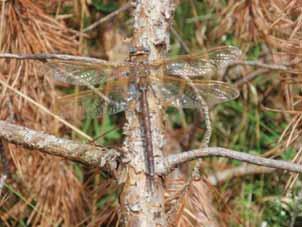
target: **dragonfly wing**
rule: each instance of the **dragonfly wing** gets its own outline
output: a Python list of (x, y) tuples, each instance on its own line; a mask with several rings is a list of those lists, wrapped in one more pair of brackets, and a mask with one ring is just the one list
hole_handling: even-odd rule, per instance
[[(238, 97), (239, 93), (237, 89), (230, 84), (218, 81), (202, 81), (198, 82), (195, 82), (194, 85), (198, 91), (198, 95), (200, 95), (205, 100), (209, 107), (211, 107), (217, 104), (232, 100)], [(184, 91), (184, 94), (181, 100), (181, 105), (185, 108), (196, 108), (196, 105), (198, 105), (198, 97), (194, 91), (191, 86), (187, 86)]]
[(126, 82), (128, 83), (123, 83), (123, 80), (117, 80), (119, 81), (111, 82), (109, 86), (108, 84), (107, 87), (109, 89), (108, 93), (106, 90), (107, 96), (112, 102), (108, 103), (107, 108), (106, 110), (108, 114), (115, 114), (124, 111), (127, 107), (129, 98), (128, 81), (127, 79)]
[(92, 85), (99, 85), (105, 82), (106, 80), (119, 77), (126, 73), (127, 69), (126, 65), (110, 65), (108, 62), (108, 65), (104, 64), (100, 65), (101, 64), (92, 64), (80, 62), (71, 62), (55, 61), (51, 61), (46, 63), (46, 67), (47, 75), (53, 78), (54, 80), (70, 84), (83, 86)]
[(240, 58), (241, 54), (242, 54), (240, 49), (236, 47), (232, 46), (228, 46), (226, 47), (221, 47), (211, 51), (208, 54), (208, 58), (211, 62), (215, 64), (217, 68), (224, 68), (230, 64), (231, 64)]
[(215, 49), (216, 50), (211, 51), (207, 54), (190, 55), (180, 56), (174, 59), (163, 60), (158, 64), (154, 64), (163, 67), (164, 65), (164, 74), (172, 76), (183, 77), (197, 78), (211, 79), (227, 66), (237, 60), (241, 56), (241, 52), (239, 48), (231, 46), (226, 46), (228, 47), (223, 47)]
[(159, 91), (163, 100), (164, 105), (170, 105), (183, 108), (199, 108), (198, 95), (202, 97), (210, 107), (215, 105), (221, 103), (237, 98), (239, 94), (238, 90), (230, 84), (224, 82), (208, 80), (193, 80), (193, 83), (198, 93), (197, 95), (191, 86), (184, 80), (180, 79), (176, 79), (172, 77), (167, 77), (161, 82), (155, 83), (157, 88)]
[(56, 108), (57, 114), (62, 116), (66, 119), (77, 119), (75, 120), (83, 119), (83, 117), (88, 118), (96, 118), (103, 115), (105, 113), (112, 115), (123, 111), (127, 108), (127, 103), (123, 100), (117, 100), (113, 103), (108, 104), (102, 99), (92, 94), (93, 95), (88, 95), (84, 97), (78, 98), (74, 97), (71, 101), (71, 97), (63, 97), (59, 100), (57, 102)]
[(168, 75), (182, 77), (201, 77), (210, 78), (214, 75), (216, 70), (216, 66), (210, 62), (200, 59), (197, 61), (187, 61), (179, 60), (169, 64), (166, 67), (165, 74)]
[(76, 94), (66, 95), (58, 99), (58, 106), (60, 106), (57, 111), (63, 113), (72, 106), (76, 109), (82, 114), (86, 114), (86, 117), (94, 118), (99, 116), (105, 113), (111, 114), (115, 114), (123, 111), (127, 108), (128, 86), (128, 79), (122, 79), (114, 81), (116, 80), (107, 81), (107, 83), (103, 85), (102, 89), (98, 90), (107, 97), (109, 101), (104, 100), (103, 98), (98, 96), (95, 92), (89, 90), (80, 92)]

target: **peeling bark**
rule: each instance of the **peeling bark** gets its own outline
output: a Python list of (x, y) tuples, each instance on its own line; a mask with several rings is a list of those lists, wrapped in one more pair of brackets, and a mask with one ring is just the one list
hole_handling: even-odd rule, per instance
[(0, 138), (8, 142), (24, 146), (24, 147), (32, 149), (37, 149), (42, 152), (48, 154), (66, 158), (75, 161), (80, 162), (92, 166), (106, 167), (106, 170), (108, 171), (114, 172), (117, 165), (117, 159), (120, 155), (117, 150), (103, 147), (97, 147), (92, 145), (84, 144), (71, 140), (59, 138), (55, 136), (46, 133), (33, 130), (20, 126), (3, 121), (0, 121)]

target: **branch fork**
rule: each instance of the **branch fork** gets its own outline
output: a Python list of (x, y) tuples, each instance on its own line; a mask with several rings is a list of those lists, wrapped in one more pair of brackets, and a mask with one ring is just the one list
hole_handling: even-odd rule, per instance
[[(0, 121), (0, 138), (8, 142), (24, 146), (25, 147), (38, 150), (43, 153), (63, 157), (67, 159), (85, 164), (91, 166), (97, 166), (111, 172), (115, 172), (119, 164), (124, 164), (130, 160), (123, 159), (123, 152), (119, 149), (109, 148), (80, 143), (72, 140), (64, 139), (51, 135), (6, 122), (7, 121)], [(302, 165), (297, 164), (287, 161), (270, 159), (257, 156), (220, 147), (205, 147), (205, 148), (193, 150), (181, 153), (169, 155), (162, 160), (156, 160), (156, 174), (161, 175), (165, 175), (178, 165), (190, 161), (206, 157), (214, 156), (234, 159), (256, 165), (289, 171), (291, 172), (302, 173)]]

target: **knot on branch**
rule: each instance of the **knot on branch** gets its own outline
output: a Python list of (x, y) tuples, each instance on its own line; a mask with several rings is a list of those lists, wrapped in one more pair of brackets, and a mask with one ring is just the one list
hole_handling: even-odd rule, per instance
[(118, 163), (121, 157), (121, 153), (116, 151), (116, 149), (109, 149), (108, 152), (105, 153), (104, 156), (100, 157), (99, 163), (99, 167), (105, 167), (105, 165), (109, 167), (109, 169), (114, 170), (112, 169), (117, 169)]

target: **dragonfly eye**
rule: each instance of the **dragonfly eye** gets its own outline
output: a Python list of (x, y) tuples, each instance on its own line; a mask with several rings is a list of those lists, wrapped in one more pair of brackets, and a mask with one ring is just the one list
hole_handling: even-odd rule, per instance
[(150, 53), (150, 49), (147, 47), (141, 47), (137, 48), (133, 47), (130, 47), (129, 50), (129, 55), (131, 56), (144, 55), (148, 55)]
[(122, 71), (122, 77), (129, 77), (130, 73), (128, 71), (124, 71), (123, 73)]
[(130, 47), (129, 50), (129, 55), (135, 55), (137, 53), (137, 49), (134, 47)]
[(142, 51), (146, 54), (149, 54), (150, 53), (150, 49), (147, 47), (143, 47)]

